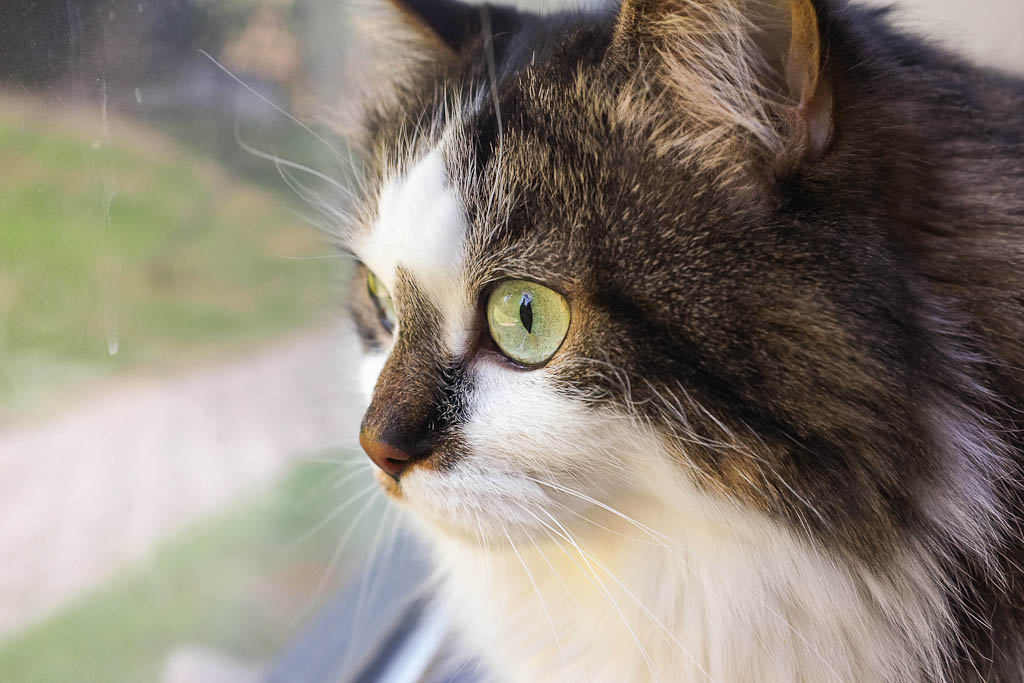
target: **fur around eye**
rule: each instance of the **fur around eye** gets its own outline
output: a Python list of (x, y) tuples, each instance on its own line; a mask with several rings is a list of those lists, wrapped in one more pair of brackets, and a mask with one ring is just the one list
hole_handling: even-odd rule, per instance
[(489, 296), (487, 306), (487, 318), (490, 335), (498, 347), (509, 359), (526, 366), (538, 366), (551, 358), (561, 345), (567, 333), (570, 320), (570, 308), (562, 295), (544, 286), (525, 280), (508, 280), (499, 284)]
[(397, 325), (397, 317), (393, 301), (388, 291), (381, 281), (375, 275), (372, 271), (367, 270), (367, 290), (376, 309), (382, 326), (386, 329), (388, 333), (392, 333)]

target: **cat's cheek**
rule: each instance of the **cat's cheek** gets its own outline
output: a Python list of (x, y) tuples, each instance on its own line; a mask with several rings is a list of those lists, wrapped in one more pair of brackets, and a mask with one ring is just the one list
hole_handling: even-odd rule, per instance
[(387, 360), (387, 354), (381, 353), (367, 353), (363, 358), (359, 369), (358, 378), (359, 388), (366, 403), (369, 404), (372, 399), (377, 380)]
[(445, 454), (443, 467), (412, 467), (401, 477), (401, 496), (418, 522), (445, 535), (470, 541), (482, 538), (501, 541), (509, 533), (514, 539), (520, 532), (545, 533), (545, 524), (573, 524), (577, 514), (592, 514), (588, 509), (666, 484), (678, 475), (656, 433), (637, 425), (629, 416), (566, 394), (545, 370), (523, 371), (490, 361), (479, 361), (472, 368), (471, 391), (466, 395), (467, 419), (457, 427), (459, 451)]
[(470, 417), (463, 429), (463, 435), (472, 452), (476, 453), (475, 467), (496, 468), (515, 473), (545, 471), (553, 467), (572, 467), (578, 457), (577, 450), (566, 446), (580, 443), (580, 434), (588, 425), (579, 403), (560, 394), (543, 370), (525, 371), (509, 368), (497, 362), (479, 364), (474, 379), (474, 389), (469, 401)]

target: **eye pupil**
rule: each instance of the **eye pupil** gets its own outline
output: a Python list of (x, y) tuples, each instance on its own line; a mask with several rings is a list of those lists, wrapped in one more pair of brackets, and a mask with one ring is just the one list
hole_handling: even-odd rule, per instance
[(523, 293), (519, 309), (520, 318), (524, 327), (528, 333), (532, 333), (533, 320), (532, 297), (529, 293)]

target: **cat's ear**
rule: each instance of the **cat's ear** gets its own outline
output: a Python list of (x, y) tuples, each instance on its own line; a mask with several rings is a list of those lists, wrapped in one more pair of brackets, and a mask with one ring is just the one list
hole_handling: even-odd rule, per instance
[(704, 154), (709, 163), (736, 166), (741, 155), (755, 153), (774, 174), (817, 159), (828, 150), (833, 131), (832, 92), (825, 73), (823, 41), (813, 0), (623, 0), (616, 24), (612, 49), (614, 57), (635, 75), (630, 81), (645, 90), (645, 101), (657, 100), (663, 105), (652, 108), (663, 120), (660, 127), (678, 138), (672, 143), (694, 154)]
[(333, 89), (324, 99), (331, 103), (327, 106), (314, 107), (314, 117), (327, 121), (332, 128), (356, 147), (364, 146), (372, 136), (371, 129), (377, 112), (401, 105), (407, 93), (416, 89), (417, 84), (457, 65), (461, 53), (481, 35), (482, 9), (454, 0), (358, 0), (347, 5), (343, 13), (350, 28), (344, 44), (344, 51), (336, 61), (343, 66), (335, 71)]
[(512, 7), (467, 4), (458, 0), (366, 0), (352, 3), (346, 11), (351, 27), (346, 46), (346, 57), (340, 60), (346, 66), (337, 75), (339, 93), (329, 111), (323, 116), (334, 129), (357, 145), (365, 144), (370, 137), (374, 113), (402, 106), (409, 95), (439, 76), (463, 67), (484, 54), (499, 55), (507, 46), (523, 14)]
[(459, 53), (464, 46), (480, 35), (484, 18), (480, 7), (465, 4), (456, 0), (387, 0), (397, 20), (401, 21), (408, 31), (418, 36), (422, 42), (416, 48), (433, 52), (435, 57), (444, 58)]
[(361, 56), (388, 63), (392, 66), (414, 63), (443, 65), (452, 62), (465, 47), (479, 36), (481, 31), (481, 8), (453, 0), (370, 0), (350, 8), (354, 30), (353, 38), (358, 42)]
[(381, 11), (377, 13), (381, 38), (397, 52), (404, 52), (404, 57), (426, 62), (443, 63), (463, 55), (467, 49), (483, 46), (493, 49), (492, 43), (499, 43), (517, 23), (520, 13), (512, 7), (465, 3), (458, 0), (383, 0)]

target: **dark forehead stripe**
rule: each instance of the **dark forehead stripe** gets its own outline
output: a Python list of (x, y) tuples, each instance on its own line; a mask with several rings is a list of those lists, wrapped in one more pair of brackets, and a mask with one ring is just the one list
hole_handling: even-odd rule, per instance
[[(601, 182), (600, 163), (593, 160), (613, 152), (607, 142), (609, 123), (605, 110), (614, 97), (601, 67), (610, 39), (609, 30), (594, 19), (595, 15), (575, 14), (555, 17), (563, 28), (530, 37), (532, 49), (511, 54), (498, 84), (498, 110), (493, 105), (493, 98), (481, 98), (481, 106), (464, 124), (473, 181), (466, 202), (471, 224), (487, 223), (500, 228), (482, 231), (490, 243), (475, 245), (481, 256), (517, 244), (520, 257), (536, 264), (538, 241), (550, 246), (552, 218), (540, 204), (560, 203), (562, 220), (571, 216), (573, 226), (586, 218), (585, 213), (615, 194), (593, 201), (593, 189)], [(504, 196), (495, 201), (494, 192)]]
[(405, 340), (415, 338), (416, 343), (425, 351), (430, 351), (434, 355), (440, 355), (440, 340), (443, 333), (444, 323), (442, 313), (419, 286), (410, 272), (400, 264), (396, 269), (396, 280), (394, 297), (401, 322), (395, 349)]
[[(521, 118), (523, 73), (541, 63), (548, 72), (553, 52), (558, 51), (565, 54), (565, 58), (554, 60), (557, 65), (571, 67), (574, 62), (587, 57), (578, 48), (571, 36), (586, 34), (592, 52), (603, 52), (601, 45), (607, 41), (595, 40), (591, 27), (596, 25), (595, 15), (582, 12), (567, 12), (541, 17), (534, 15), (521, 15), (518, 21), (495, 29), (491, 45), (484, 43), (483, 50), (493, 46), (494, 72), (493, 78), (489, 71), (482, 75), (483, 81), (476, 84), (485, 89), (477, 99), (479, 107), (470, 121), (468, 132), (475, 158), (475, 168), (482, 170), (492, 161), (505, 126), (513, 127), (523, 122)], [(569, 88), (573, 68), (568, 68), (559, 80), (562, 87)], [(552, 111), (549, 120), (554, 120), (559, 113)], [(496, 88), (498, 104), (495, 108), (494, 88)], [(554, 74), (547, 73), (548, 83)]]

